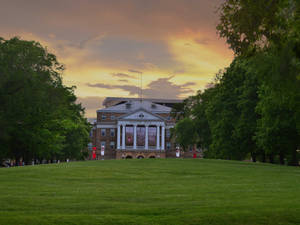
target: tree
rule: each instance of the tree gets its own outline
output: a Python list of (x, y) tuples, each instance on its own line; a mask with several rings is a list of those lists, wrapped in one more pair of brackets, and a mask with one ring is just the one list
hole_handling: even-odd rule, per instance
[(196, 128), (197, 136), (198, 134), (197, 144), (200, 148), (207, 151), (208, 150), (212, 140), (211, 135), (211, 130), (209, 124), (208, 118), (207, 117), (206, 110), (210, 101), (213, 97), (215, 90), (212, 86), (211, 88), (207, 89), (202, 93), (199, 91), (197, 95), (200, 100), (198, 103), (193, 106), (193, 109), (191, 113), (193, 118), (194, 118), (194, 123)]
[(296, 75), (300, 73), (300, 66), (299, 61), (297, 62), (295, 54), (290, 44), (279, 49), (274, 47), (265, 52), (259, 54), (254, 60), (262, 80), (262, 84), (259, 90), (259, 97), (260, 101), (257, 106), (257, 111), (261, 116), (258, 125), (256, 140), (261, 147), (265, 149), (269, 156), (271, 162), (274, 155), (279, 154), (280, 158), (280, 163), (284, 164), (284, 158), (288, 156), (288, 163), (291, 165), (298, 165), (297, 149), (300, 145), (300, 92), (300, 80), (298, 80)]
[(255, 133), (256, 119), (255, 109), (257, 100), (256, 93), (257, 84), (255, 79), (249, 79), (248, 74), (250, 68), (248, 61), (237, 57), (232, 63), (229, 68), (226, 69), (222, 76), (219, 76), (219, 82), (215, 85), (213, 93), (208, 101), (205, 113), (209, 124), (211, 135), (211, 142), (208, 153), (206, 153), (207, 157), (230, 159), (244, 159), (248, 154), (252, 154), (252, 159), (256, 160), (254, 154), (256, 150), (255, 142), (251, 140)]
[(187, 117), (183, 119), (176, 123), (174, 131), (175, 131), (175, 138), (177, 143), (182, 147), (184, 151), (187, 151), (188, 147), (196, 143), (197, 135), (195, 127), (193, 120)]
[[(220, 7), (220, 22), (217, 28), (220, 36), (225, 38), (235, 54), (235, 58), (229, 67), (216, 75), (215, 82), (212, 87), (186, 99), (181, 106), (181, 111), (179, 125), (176, 130), (181, 142), (189, 144), (197, 142), (198, 146), (206, 149), (204, 157), (242, 160), (251, 156), (253, 161), (260, 160), (265, 162), (267, 157), (270, 163), (276, 162), (278, 157), (281, 164), (285, 163), (285, 158), (290, 165), (298, 165), (297, 150), (300, 145), (300, 23), (300, 2), (295, 0), (252, 1), (248, 0), (226, 0)], [(190, 137), (191, 132), (188, 127), (197, 133), (197, 138)]]
[(286, 157), (289, 165), (298, 165), (298, 159), (296, 150), (300, 142), (299, 137), (297, 131), (295, 120), (295, 116), (292, 110), (287, 106), (288, 102), (283, 98), (281, 100), (275, 97), (273, 91), (267, 86), (263, 86), (260, 88), (259, 95), (262, 99), (259, 103), (257, 107), (257, 111), (261, 114), (261, 118), (259, 119), (255, 139), (258, 144), (265, 152), (268, 157), (270, 162), (274, 164), (274, 157), (279, 154), (279, 160), (281, 164), (285, 164), (285, 159)]
[(226, 38), (227, 42), (234, 51), (236, 55), (252, 55), (254, 52), (262, 50), (272, 44), (280, 45), (292, 39), (297, 40), (298, 51), (299, 51), (300, 9), (300, 3), (296, 0), (282, 0), (262, 1), (240, 0), (226, 0), (221, 6), (219, 11), (220, 15), (220, 21), (217, 27), (220, 37)]
[(242, 82), (239, 86), (235, 87), (237, 91), (238, 95), (237, 103), (237, 110), (239, 111), (239, 115), (236, 121), (233, 133), (233, 137), (238, 144), (240, 151), (250, 154), (253, 162), (256, 162), (257, 155), (264, 154), (261, 150), (257, 145), (254, 139), (255, 134), (257, 125), (257, 120), (261, 117), (256, 111), (256, 107), (259, 101), (258, 95), (259, 81), (257, 75), (252, 66), (247, 60), (241, 60), (240, 63), (243, 70), (243, 75)]
[[(220, 37), (224, 37), (236, 55), (248, 60), (252, 72), (248, 76), (256, 76), (259, 82), (258, 91), (258, 100), (256, 110), (259, 117), (257, 121), (257, 129), (255, 137), (256, 143), (260, 147), (262, 154), (267, 153), (270, 162), (274, 162), (274, 157), (279, 154), (280, 162), (284, 164), (284, 158), (287, 157), (291, 159), (289, 164), (298, 165), (296, 150), (299, 146), (300, 134), (299, 126), (300, 122), (300, 94), (299, 96), (300, 82), (300, 2), (295, 0), (252, 1), (246, 0), (226, 0), (222, 5), (220, 9), (220, 22), (217, 27)], [(236, 133), (238, 136), (243, 130), (239, 129)], [(253, 118), (247, 122), (254, 122)], [(238, 127), (244, 127), (247, 123), (241, 123), (245, 125)]]
[(198, 91), (198, 94), (193, 96), (189, 96), (189, 97), (183, 100), (183, 102), (174, 104), (174, 105), (171, 112), (171, 116), (177, 120), (183, 119), (184, 118), (190, 116), (193, 109), (195, 105), (198, 105), (200, 101), (200, 97), (201, 91)]
[[(1, 152), (5, 154), (1, 157), (15, 158), (17, 161), (21, 158), (27, 163), (33, 159), (53, 159), (61, 155), (62, 151), (68, 143), (67, 134), (64, 130), (66, 122), (73, 124), (68, 132), (73, 132), (76, 126), (82, 127), (88, 133), (89, 127), (85, 119), (83, 118), (84, 112), (83, 108), (75, 103), (74, 87), (69, 88), (63, 85), (61, 75), (64, 69), (63, 65), (59, 63), (54, 55), (50, 53), (38, 43), (33, 41), (25, 41), (15, 38), (8, 40), (1, 38), (0, 43), (0, 125), (5, 128), (0, 133), (0, 140), (3, 146)], [(86, 133), (82, 133), (82, 135), (79, 139), (86, 139)], [(85, 148), (83, 141), (79, 148)]]
[[(178, 126), (177, 131), (185, 141), (180, 140), (189, 144), (195, 144), (205, 150), (204, 157), (212, 158), (235, 159), (245, 159), (250, 154), (254, 162), (256, 159), (256, 154), (260, 153), (254, 140), (254, 136), (256, 131), (256, 124), (259, 117), (255, 110), (258, 100), (257, 89), (258, 91), (258, 80), (255, 74), (250, 76), (249, 73), (253, 73), (253, 69), (249, 61), (240, 57), (234, 60), (230, 67), (216, 75), (215, 83), (203, 92), (198, 92), (196, 96), (191, 96), (183, 102), (186, 104), (183, 106), (185, 119), (179, 121), (179, 125), (181, 122), (185, 125)], [(195, 130), (198, 138), (190, 138), (191, 131), (187, 132), (188, 128), (185, 128), (191, 123), (191, 130)]]

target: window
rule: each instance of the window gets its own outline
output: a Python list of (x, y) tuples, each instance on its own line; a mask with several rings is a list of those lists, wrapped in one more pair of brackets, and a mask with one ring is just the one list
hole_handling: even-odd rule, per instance
[(171, 146), (171, 143), (169, 142), (167, 142), (166, 145), (167, 150), (170, 150)]
[(101, 129), (101, 136), (106, 136), (106, 129)]
[(102, 120), (106, 120), (106, 115), (104, 114), (102, 114)]
[(113, 142), (110, 142), (110, 149), (115, 149), (115, 142), (111, 141)]
[(110, 129), (110, 136), (113, 137), (115, 136), (115, 129)]
[(115, 115), (111, 115), (111, 120), (115, 120)]
[(126, 103), (126, 109), (130, 109), (131, 107), (131, 103)]
[(168, 115), (167, 120), (171, 120), (171, 116), (169, 116)]
[(125, 141), (126, 139), (125, 144), (127, 146), (133, 146), (133, 144), (134, 130), (133, 126), (126, 126), (125, 131)]
[(170, 129), (166, 129), (166, 137), (169, 138), (170, 138), (171, 132), (170, 134)]
[(101, 142), (101, 147), (104, 146), (105, 147), (106, 146), (106, 142), (104, 141)]

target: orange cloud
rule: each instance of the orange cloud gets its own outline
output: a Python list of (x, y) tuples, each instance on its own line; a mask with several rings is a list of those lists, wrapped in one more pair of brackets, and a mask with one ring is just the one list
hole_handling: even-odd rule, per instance
[[(139, 87), (141, 73), (143, 77), (143, 86), (156, 92), (146, 91), (149, 97), (154, 96), (160, 92), (162, 96), (185, 97), (194, 93), (199, 89), (203, 89), (207, 83), (211, 81), (218, 70), (228, 66), (233, 56), (223, 40), (218, 39), (215, 29), (218, 17), (215, 13), (216, 9), (223, 0), (205, 0), (201, 1), (189, 0), (117, 0), (113, 1), (103, 0), (92, 0), (87, 3), (83, 0), (73, 1), (20, 1), (13, 0), (4, 2), (0, 10), (0, 36), (7, 38), (17, 35), (27, 40), (36, 40), (58, 56), (58, 60), (66, 66), (64, 74), (64, 84), (77, 86), (76, 94), (80, 97), (82, 102), (88, 102), (87, 107), (91, 116), (91, 108), (93, 103), (107, 96), (137, 96), (139, 94), (123, 88), (94, 88), (86, 85), (86, 83), (96, 84), (97, 83), (108, 84), (112, 87), (121, 87), (125, 84), (129, 87)], [(164, 89), (166, 85), (171, 88), (166, 94)], [(15, 20), (9, 20), (10, 16), (14, 16)], [(172, 75), (172, 81), (168, 78)]]

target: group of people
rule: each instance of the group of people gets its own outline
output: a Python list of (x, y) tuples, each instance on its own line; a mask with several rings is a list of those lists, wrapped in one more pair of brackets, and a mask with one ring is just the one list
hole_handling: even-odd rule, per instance
[[(18, 161), (9, 159), (7, 160), (2, 162), (1, 167), (11, 167), (20, 166), (24, 166), (26, 165), (24, 161), (22, 159)], [(43, 161), (36, 160), (32, 160), (31, 164), (29, 165), (43, 164), (59, 163), (62, 161), (58, 160), (41, 160)], [(67, 157), (66, 162), (68, 163), (70, 161)], [(30, 164), (26, 164), (28, 165)]]

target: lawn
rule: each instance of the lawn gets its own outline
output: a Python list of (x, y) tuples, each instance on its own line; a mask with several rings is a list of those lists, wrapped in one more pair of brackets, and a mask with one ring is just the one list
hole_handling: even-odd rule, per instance
[(139, 160), (115, 160), (76, 162), (0, 169), (0, 224), (7, 225), (35, 224), (40, 225), (54, 224), (58, 225), (65, 224), (166, 224), (174, 225), (199, 224), (205, 225), (209, 224), (228, 225), (268, 224), (272, 225), (287, 224), (293, 225), (300, 224), (300, 168), (266, 164), (231, 161), (198, 159), (143, 159)]

